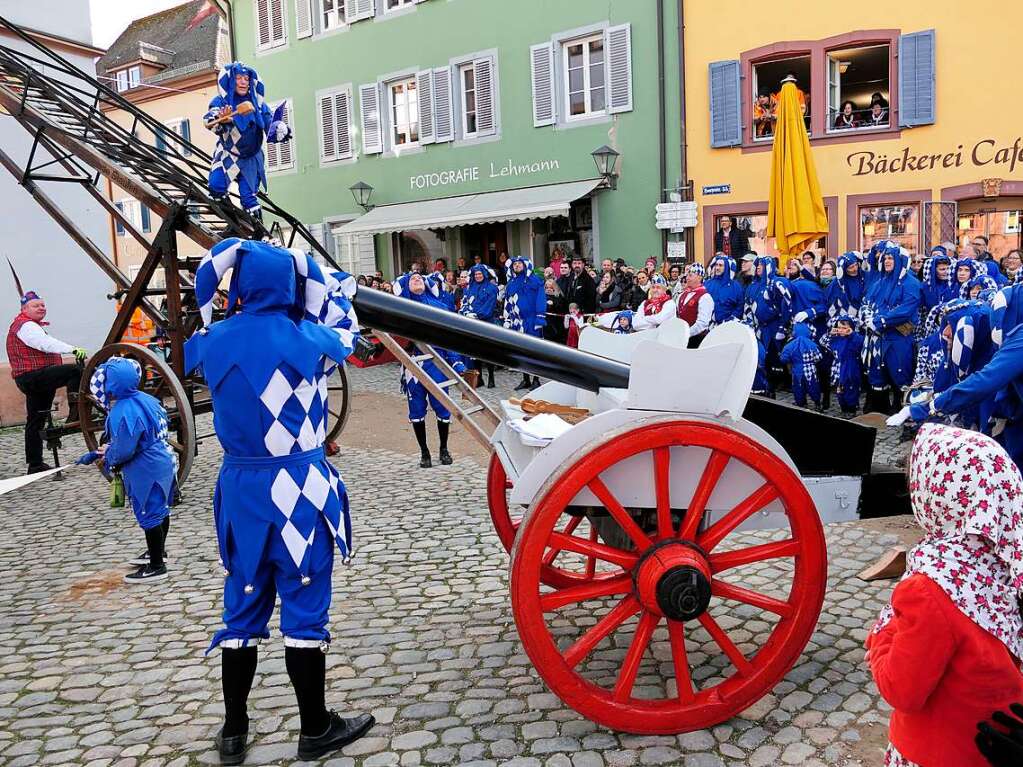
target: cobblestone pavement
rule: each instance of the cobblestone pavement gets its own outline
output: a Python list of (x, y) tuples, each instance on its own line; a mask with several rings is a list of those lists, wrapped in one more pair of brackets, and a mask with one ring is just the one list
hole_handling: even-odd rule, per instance
[[(740, 716), (712, 729), (677, 736), (639, 737), (614, 733), (586, 721), (548, 692), (521, 648), (509, 604), (507, 558), (491, 527), (485, 499), (485, 471), (466, 457), (423, 474), (409, 455), (383, 450), (343, 450), (337, 461), (350, 491), (360, 553), (355, 565), (335, 568), (334, 642), (328, 658), (328, 701), (340, 710), (373, 710), (379, 723), (369, 736), (323, 763), (332, 767), (461, 763), (564, 766), (678, 764), (686, 767), (879, 764), (886, 713), (862, 661), (864, 633), (887, 597), (891, 583), (862, 583), (852, 575), (895, 540), (860, 523), (827, 528), (830, 563), (828, 590), (819, 625), (798, 663), (773, 692)], [(215, 445), (205, 444), (174, 516), (169, 543), (171, 579), (144, 587), (126, 587), (121, 582), (126, 560), (144, 547), (128, 510), (108, 508), (106, 483), (91, 469), (75, 469), (64, 482), (42, 481), (0, 499), (0, 748), (0, 764), (14, 767), (43, 764), (137, 767), (215, 764), (212, 736), (220, 724), (219, 660), (202, 654), (220, 619), (220, 573), (211, 525), (210, 495), (220, 455)], [(250, 702), (253, 746), (246, 765), (294, 765), (299, 718), (284, 667), (282, 643), (277, 635), (260, 648), (260, 665)], [(724, 624), (741, 648), (753, 648), (765, 625), (755, 610), (737, 608)], [(0, 478), (21, 474), (21, 432), (0, 431)], [(352, 370), (354, 389), (396, 393), (395, 368)], [(764, 568), (749, 575), (749, 585), (769, 591), (776, 573)], [(499, 388), (484, 394), (506, 396), (518, 377), (500, 372)], [(657, 650), (640, 673), (657, 680)], [(64, 459), (77, 456), (81, 441), (67, 439)], [(710, 675), (725, 663), (709, 657)]]

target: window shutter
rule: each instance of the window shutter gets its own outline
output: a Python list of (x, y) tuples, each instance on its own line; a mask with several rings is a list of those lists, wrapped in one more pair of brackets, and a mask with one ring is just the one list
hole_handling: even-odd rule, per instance
[(454, 138), (454, 125), (450, 67), (441, 67), (433, 70), (433, 97), (435, 136), (435, 142), (451, 142)]
[(383, 151), (380, 106), (380, 98), (379, 89), (376, 83), (359, 86), (361, 118), (361, 125), (363, 141), (363, 151), (367, 154), (379, 153)]
[(531, 46), (530, 50), (533, 106), (533, 125), (537, 127), (554, 124), (556, 116), (554, 93), (554, 75), (553, 46), (549, 42)]
[(167, 149), (167, 144), (163, 134), (163, 129), (158, 129), (154, 132), (155, 138), (155, 147), (158, 152), (162, 153), (166, 153)]
[(270, 45), (272, 41), (271, 37), (269, 0), (255, 0), (255, 6), (257, 22), (258, 44), (262, 48)]
[[(294, 164), (294, 136), (286, 142), (267, 145), (277, 147), (278, 163), (277, 169), (293, 168)], [(285, 100), (282, 115), (283, 122), (287, 125), (293, 128), (291, 120), (292, 105), (290, 100)]]
[(351, 138), (351, 119), (350, 96), (349, 92), (345, 91), (334, 94), (334, 111), (336, 123), (337, 147), (337, 158), (342, 159), (352, 158), (353, 150)]
[(296, 26), (297, 36), (299, 39), (311, 36), (313, 32), (311, 0), (295, 0)]
[(336, 138), (336, 120), (333, 95), (326, 95), (319, 98), (319, 123), (321, 139), (321, 160), (328, 161), (338, 158)]
[(346, 5), (346, 16), (349, 22), (352, 22), (364, 19), (375, 17), (375, 7), (374, 0), (347, 0)]
[(284, 11), (284, 0), (269, 0), (271, 44), (279, 44), (285, 42), (287, 38), (286, 22)]
[(495, 131), (494, 77), (493, 72), (493, 61), (488, 58), (475, 60), (473, 64), (476, 96), (477, 120), (477, 134), (481, 136), (492, 135)]
[[(190, 122), (187, 118), (180, 121), (180, 134), (185, 142), (190, 142), (191, 138), (190, 129)], [(182, 155), (187, 157), (191, 155), (191, 150), (183, 146), (181, 150)]]
[(740, 62), (736, 60), (709, 63), (710, 119), (711, 147), (735, 146), (741, 144), (742, 134), (740, 95)]
[(899, 81), (898, 106), (900, 127), (911, 127), (934, 123), (936, 118), (935, 79), (935, 30), (932, 29), (900, 36), (898, 69)]
[(357, 256), (358, 273), (365, 274), (373, 274), (376, 270), (376, 263), (374, 241), (374, 237), (370, 234), (356, 235), (358, 258)]
[[(115, 218), (115, 226), (117, 235), (122, 236), (125, 234), (125, 229), (121, 218)], [(114, 203), (115, 208), (121, 213), (124, 214), (124, 206), (123, 202), (119, 201)]]
[(141, 214), (141, 226), (143, 233), (149, 233), (151, 230), (151, 222), (150, 211), (147, 205), (139, 203)]
[(418, 104), (419, 132), (419, 140), (422, 145), (435, 142), (434, 103), (431, 70), (425, 70), (417, 73), (416, 78), (416, 89)]
[(606, 48), (608, 56), (608, 108), (610, 113), (619, 113), (633, 110), (632, 87), (631, 41), (631, 25), (625, 24), (609, 28), (606, 33)]

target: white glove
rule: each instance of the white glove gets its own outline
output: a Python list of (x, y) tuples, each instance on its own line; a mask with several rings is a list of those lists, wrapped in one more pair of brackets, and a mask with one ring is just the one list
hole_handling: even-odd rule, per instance
[(806, 321), (808, 317), (808, 313), (804, 311), (800, 311), (793, 316), (793, 322), (798, 323)]
[(899, 427), (910, 418), (910, 406), (906, 406), (896, 414), (889, 417), (886, 421), (887, 426), (892, 427)]
[(281, 142), (287, 140), (291, 135), (291, 128), (284, 121), (278, 121), (275, 125), (275, 137), (277, 142)]

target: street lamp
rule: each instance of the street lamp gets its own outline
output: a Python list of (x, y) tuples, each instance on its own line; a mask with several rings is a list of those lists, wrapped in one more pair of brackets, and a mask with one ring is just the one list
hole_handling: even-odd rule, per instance
[(619, 153), (607, 145), (603, 145), (591, 153), (597, 168), (598, 172), (602, 178), (605, 188), (616, 189), (618, 175), (616, 171), (616, 165), (619, 157)]
[(369, 201), (374, 190), (373, 187), (361, 181), (359, 181), (349, 188), (357, 204), (367, 212), (374, 207)]

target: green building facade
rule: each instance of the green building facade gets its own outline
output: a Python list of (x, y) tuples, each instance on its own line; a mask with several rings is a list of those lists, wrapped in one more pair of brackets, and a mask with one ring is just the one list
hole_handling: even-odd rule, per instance
[[(666, 240), (654, 225), (654, 207), (679, 180), (680, 130), (677, 4), (658, 0), (235, 0), (231, 4), (235, 56), (257, 69), (272, 107), (284, 100), (296, 138), (288, 145), (267, 147), (270, 193), (276, 202), (303, 220), (345, 268), (360, 274), (378, 269), (388, 276), (406, 269), (412, 261), (495, 262), (500, 253), (531, 256), (537, 265), (545, 264), (556, 247), (595, 260), (621, 258), (634, 265), (663, 252)], [(602, 178), (592, 153), (605, 145), (616, 151), (614, 176)], [(373, 188), (364, 210), (350, 189), (360, 182)]]

